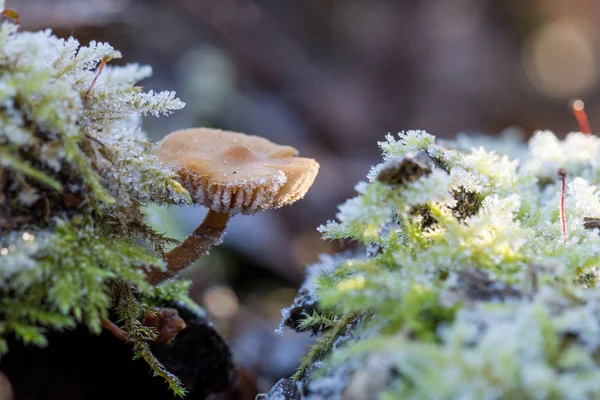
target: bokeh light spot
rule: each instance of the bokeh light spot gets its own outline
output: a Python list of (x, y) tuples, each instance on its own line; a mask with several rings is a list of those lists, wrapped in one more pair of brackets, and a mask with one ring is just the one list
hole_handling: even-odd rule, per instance
[(204, 303), (205, 306), (210, 313), (219, 318), (231, 318), (237, 311), (239, 307), (239, 302), (234, 292), (230, 288), (219, 286), (213, 286), (207, 290), (203, 297)]
[(579, 94), (592, 88), (597, 82), (597, 62), (594, 45), (592, 30), (586, 28), (584, 24), (574, 20), (563, 20), (546, 24), (533, 34), (524, 48), (523, 61), (528, 78), (535, 88), (543, 94), (550, 97), (562, 99)]

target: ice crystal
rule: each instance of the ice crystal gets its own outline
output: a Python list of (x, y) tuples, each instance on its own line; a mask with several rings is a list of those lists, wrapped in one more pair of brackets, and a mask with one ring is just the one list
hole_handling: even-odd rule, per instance
[(417, 130), (411, 130), (406, 132), (401, 132), (399, 135), (400, 140), (395, 139), (393, 135), (389, 134), (386, 137), (386, 142), (378, 142), (383, 152), (384, 161), (393, 157), (402, 156), (408, 153), (427, 149), (430, 145), (434, 143), (435, 137), (423, 131)]
[(203, 204), (215, 211), (232, 215), (240, 213), (248, 214), (252, 214), (271, 207), (277, 194), (282, 186), (286, 183), (287, 179), (285, 175), (281, 170), (275, 174), (257, 179), (235, 179), (222, 183), (213, 183), (203, 176), (199, 177), (191, 173), (187, 175), (186, 184), (190, 187), (195, 187), (196, 189), (192, 194), (194, 201), (199, 204)]

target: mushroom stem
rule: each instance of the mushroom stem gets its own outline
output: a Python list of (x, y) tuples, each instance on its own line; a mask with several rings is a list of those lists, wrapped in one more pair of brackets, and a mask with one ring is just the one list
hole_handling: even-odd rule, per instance
[(223, 237), (226, 226), (229, 219), (229, 214), (221, 213), (209, 210), (202, 224), (179, 245), (166, 254), (165, 259), (168, 268), (164, 271), (157, 268), (151, 268), (147, 274), (147, 278), (148, 282), (154, 285), (162, 282), (170, 278), (190, 265), (203, 255), (212, 247), (220, 243)]

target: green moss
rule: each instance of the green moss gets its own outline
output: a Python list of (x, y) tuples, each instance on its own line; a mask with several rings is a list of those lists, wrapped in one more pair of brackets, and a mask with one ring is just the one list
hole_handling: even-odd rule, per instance
[[(320, 314), (307, 315), (299, 327), (321, 330), (322, 335), (303, 359), (295, 378), (300, 380), (302, 398), (370, 396), (391, 399), (447, 399), (556, 398), (583, 399), (600, 397), (600, 312), (599, 278), (600, 258), (600, 237), (592, 222), (600, 216), (600, 198), (596, 186), (600, 181), (600, 138), (573, 132), (562, 142), (549, 132), (537, 132), (527, 148), (517, 143), (498, 143), (498, 149), (516, 148), (515, 154), (525, 155), (519, 160), (474, 146), (471, 151), (459, 151), (436, 144), (433, 136), (421, 131), (409, 131), (380, 144), (385, 161), (370, 170), (367, 181), (357, 184), (358, 195), (340, 206), (337, 220), (319, 228), (325, 239), (350, 238), (367, 245), (366, 257), (359, 254), (341, 262), (326, 261), (313, 267), (321, 272), (310, 274), (295, 304), (303, 304), (303, 296)], [(429, 165), (427, 173), (413, 174), (415, 179), (401, 179), (407, 170), (400, 168), (414, 152), (424, 153), (437, 163)], [(567, 223), (567, 244), (563, 239), (559, 214), (560, 185), (556, 173), (560, 167), (568, 171), (565, 211)]]
[(59, 39), (49, 31), (35, 32), (19, 31), (14, 23), (5, 19), (0, 25), (0, 316), (0, 355), (8, 351), (6, 336), (12, 335), (26, 343), (45, 346), (48, 331), (70, 329), (85, 323), (94, 334), (102, 330), (102, 321), (112, 311), (119, 315), (121, 327), (129, 334), (134, 356), (146, 360), (155, 373), (165, 379), (176, 394), (183, 395), (182, 383), (166, 370), (151, 353), (148, 343), (155, 333), (140, 323), (151, 310), (151, 305), (190, 302), (187, 283), (170, 283), (158, 288), (151, 287), (145, 280), (145, 268), (162, 266), (165, 247), (176, 242), (148, 226), (143, 210), (149, 203), (164, 206), (189, 203), (189, 194), (153, 156), (153, 147), (140, 127), (140, 116), (168, 114), (184, 106), (172, 92), (145, 93), (134, 83), (150, 74), (150, 68), (131, 65), (120, 67), (107, 66), (92, 86), (100, 63), (121, 57), (108, 43), (91, 42), (88, 46), (81, 46), (75, 38)]

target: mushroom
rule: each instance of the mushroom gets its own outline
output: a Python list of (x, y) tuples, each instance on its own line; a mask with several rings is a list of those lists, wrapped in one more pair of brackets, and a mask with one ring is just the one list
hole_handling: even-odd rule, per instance
[(156, 150), (157, 158), (176, 172), (182, 185), (189, 191), (194, 202), (208, 207), (209, 211), (201, 225), (181, 244), (166, 254), (167, 271), (152, 269), (148, 274), (148, 280), (155, 284), (171, 277), (195, 261), (211, 247), (221, 242), (229, 218), (238, 213), (249, 214), (290, 204), (302, 198), (313, 183), (318, 171), (319, 165), (314, 159), (295, 157), (298, 153), (294, 147), (278, 145), (264, 138), (241, 133), (205, 128), (193, 128), (174, 132), (165, 137)]

